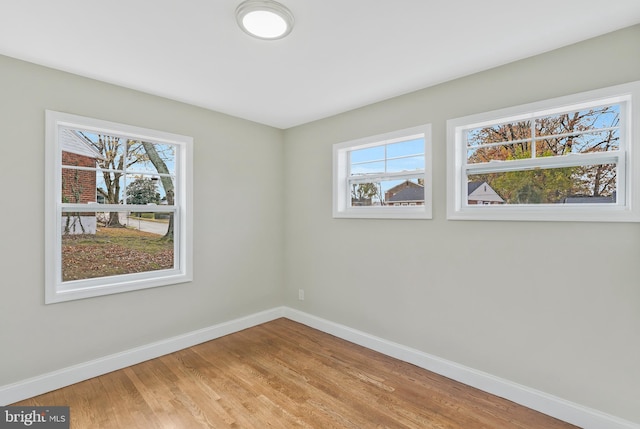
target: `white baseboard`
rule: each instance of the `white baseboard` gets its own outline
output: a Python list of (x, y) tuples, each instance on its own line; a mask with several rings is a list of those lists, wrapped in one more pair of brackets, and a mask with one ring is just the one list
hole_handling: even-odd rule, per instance
[(291, 308), (284, 308), (284, 317), (343, 339), (409, 363), (511, 401), (585, 429), (640, 429), (640, 425), (557, 397), (444, 359), (395, 343), (368, 334)]
[(506, 399), (551, 416), (586, 429), (640, 429), (640, 425), (565, 400), (435, 356), (299, 311), (286, 307), (280, 307), (265, 311), (125, 351), (4, 386), (0, 386), (0, 407), (142, 362), (255, 326), (278, 318), (284, 317), (373, 350), (409, 363)]
[(0, 406), (4, 406), (73, 384), (82, 381), (174, 352), (267, 322), (282, 317), (285, 308), (279, 307), (198, 330), (149, 344), (55, 371), (42, 375), (0, 387)]

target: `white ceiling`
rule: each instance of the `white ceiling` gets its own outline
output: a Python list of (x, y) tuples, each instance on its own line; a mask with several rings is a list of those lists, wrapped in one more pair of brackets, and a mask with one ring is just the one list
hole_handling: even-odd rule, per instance
[(640, 0), (279, 0), (293, 11), (297, 23), (288, 38), (276, 41), (263, 41), (249, 37), (237, 27), (234, 12), (240, 0), (0, 0), (0, 53), (5, 55), (192, 104), (280, 128), (288, 128), (570, 44), (640, 22)]

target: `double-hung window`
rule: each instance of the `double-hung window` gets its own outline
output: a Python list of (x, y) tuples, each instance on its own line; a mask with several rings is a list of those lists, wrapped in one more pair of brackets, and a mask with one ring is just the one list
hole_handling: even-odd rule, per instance
[(45, 249), (45, 302), (52, 303), (185, 282), (192, 279), (191, 244), (192, 206), (192, 138), (184, 136), (52, 111), (46, 111), (46, 156), (45, 179), (46, 194)]
[(632, 110), (632, 104), (640, 95), (640, 86), (638, 82), (493, 112), (469, 116), (448, 121), (448, 219), (534, 220), (617, 221), (640, 221), (638, 175), (640, 146), (637, 141), (638, 112)]
[(431, 218), (431, 135), (430, 124), (394, 132), (336, 144), (333, 148), (334, 184), (333, 199), (333, 217), (368, 218)]

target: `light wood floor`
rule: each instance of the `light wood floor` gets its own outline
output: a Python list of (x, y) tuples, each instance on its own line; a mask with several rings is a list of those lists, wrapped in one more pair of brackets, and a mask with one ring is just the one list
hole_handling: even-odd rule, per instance
[(72, 429), (99, 428), (257, 428), (466, 428), (573, 428), (573, 426), (502, 399), (286, 319), (279, 319), (262, 325), (14, 404), (32, 406), (69, 405)]

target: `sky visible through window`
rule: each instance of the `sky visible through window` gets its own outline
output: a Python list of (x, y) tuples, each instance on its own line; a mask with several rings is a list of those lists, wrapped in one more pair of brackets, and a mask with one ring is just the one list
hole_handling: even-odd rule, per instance
[[(352, 183), (352, 196), (355, 200), (362, 199), (365, 193), (373, 206), (383, 204), (387, 191), (409, 180), (416, 185), (423, 186), (423, 181), (418, 179), (424, 171), (425, 166), (424, 149), (424, 138), (416, 138), (409, 140), (374, 146), (350, 151), (349, 174), (351, 178), (357, 178), (359, 183)], [(393, 178), (383, 176), (396, 173), (412, 173), (415, 172), (415, 177)], [(365, 183), (367, 178), (371, 178), (370, 182)], [(362, 189), (367, 186), (367, 190)]]
[[(108, 176), (113, 183), (116, 179), (119, 183), (119, 194), (117, 198), (117, 203), (127, 203), (127, 188), (137, 180), (147, 180), (153, 183), (161, 201), (166, 202), (166, 193), (156, 167), (149, 159), (141, 142), (121, 137), (78, 130), (73, 130), (80, 136), (86, 139), (97, 152), (104, 158), (98, 161), (96, 173), (96, 189), (106, 191), (107, 187), (105, 173), (109, 172)], [(167, 167), (171, 180), (175, 183), (176, 170), (175, 172), (176, 150), (175, 145), (169, 144), (153, 143), (155, 149)], [(116, 203), (115, 201), (110, 202), (100, 197), (98, 192), (97, 202), (104, 203)]]

